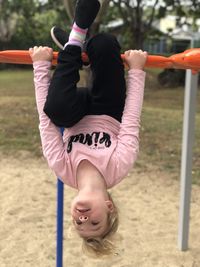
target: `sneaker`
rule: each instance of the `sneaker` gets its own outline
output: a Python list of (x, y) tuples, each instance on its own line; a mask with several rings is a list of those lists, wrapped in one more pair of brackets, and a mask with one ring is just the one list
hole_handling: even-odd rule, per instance
[(75, 16), (74, 20), (79, 27), (83, 29), (89, 28), (95, 19), (98, 13), (100, 8), (100, 4), (98, 0), (78, 0), (76, 4), (75, 12)]
[(63, 50), (64, 49), (64, 45), (68, 42), (69, 34), (67, 32), (56, 26), (54, 26), (51, 30), (51, 36), (53, 40), (58, 47)]

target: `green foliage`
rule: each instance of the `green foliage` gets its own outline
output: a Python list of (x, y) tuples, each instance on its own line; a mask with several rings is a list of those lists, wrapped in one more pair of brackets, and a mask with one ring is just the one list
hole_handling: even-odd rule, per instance
[(167, 8), (162, 6), (160, 8), (159, 6), (157, 17), (158, 19), (161, 18), (165, 17), (166, 15)]
[[(197, 0), (182, 0), (184, 1), (176, 0), (150, 1), (146, 0), (134, 0), (136, 1), (128, 0), (112, 0), (112, 2), (117, 11), (113, 7), (112, 10), (115, 10), (115, 14), (119, 14), (117, 16), (122, 18), (124, 22), (125, 28), (123, 28), (123, 35), (125, 31), (129, 32), (130, 39), (131, 43), (129, 45), (136, 48), (142, 48), (143, 43), (145, 39), (149, 38), (149, 36), (153, 37), (155, 33), (158, 36), (158, 31), (153, 31), (155, 21), (165, 17), (166, 15), (171, 14), (176, 15), (180, 18), (183, 17), (188, 18), (192, 18), (193, 20), (191, 24), (193, 30), (197, 29), (196, 23), (196, 19), (200, 17), (200, 2)], [(178, 18), (179, 25), (177, 26), (181, 26), (182, 21)], [(114, 18), (110, 13), (109, 17)], [(112, 12), (110, 8), (109, 13)], [(186, 24), (189, 24), (188, 20)]]
[(182, 17), (186, 16), (186, 12), (185, 12), (183, 7), (181, 6), (179, 6), (178, 8), (177, 6), (176, 13), (178, 17)]
[(10, 41), (5, 43), (0, 41), (0, 50), (11, 49), (27, 49), (35, 45), (45, 45), (52, 46), (52, 42), (49, 34), (50, 30), (53, 25), (58, 25), (61, 27), (66, 28), (69, 23), (68, 20), (67, 15), (61, 0), (57, 1), (51, 1), (27, 0), (16, 0), (14, 1), (11, 0), (7, 1), (3, 1), (4, 5), (2, 7), (1, 12), (6, 16), (7, 12), (11, 13), (16, 12), (17, 14), (17, 22), (15, 30), (13, 35)]
[(105, 15), (106, 16), (103, 16), (102, 20), (102, 24), (106, 24), (105, 25), (111, 21), (118, 19), (120, 16), (117, 6), (113, 5), (111, 5)]
[[(132, 47), (133, 48), (141, 48), (145, 39), (155, 37), (160, 37), (161, 33), (152, 26), (155, 21), (164, 17), (168, 14), (178, 15), (180, 18), (184, 16), (193, 18), (192, 23), (193, 30), (197, 30), (196, 20), (200, 17), (200, 4), (199, 0), (166, 0), (154, 2), (155, 1), (141, 0), (110, 0), (110, 5), (102, 19), (101, 24), (107, 25), (112, 20), (123, 19), (125, 25), (115, 34), (121, 34), (121, 43), (124, 48)], [(15, 30), (11, 29), (10, 35), (12, 38), (5, 39), (1, 38), (1, 26), (0, 29), (0, 50), (7, 49), (27, 49), (31, 46), (36, 45), (48, 45), (52, 46), (52, 42), (49, 33), (50, 28), (55, 25), (65, 28), (70, 24), (67, 14), (63, 4), (63, 0), (45, 0), (0, 0), (0, 20), (11, 24), (12, 20), (16, 20)], [(178, 18), (177, 22), (181, 25), (182, 21)]]
[(29, 16), (34, 14), (36, 10), (38, 2), (39, 1), (29, 0), (2, 0), (2, 2), (0, 6), (0, 10), (1, 18), (5, 18), (8, 16), (12, 13), (17, 13), (19, 16), (22, 15), (28, 18)]
[(175, 4), (175, 0), (165, 0), (165, 4), (168, 8), (168, 6), (173, 6)]

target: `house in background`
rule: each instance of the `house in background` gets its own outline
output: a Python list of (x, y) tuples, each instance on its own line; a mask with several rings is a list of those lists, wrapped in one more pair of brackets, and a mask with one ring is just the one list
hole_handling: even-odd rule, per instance
[[(145, 45), (147, 46), (146, 48), (149, 53), (156, 54), (160, 54), (168, 56), (174, 54), (182, 52), (192, 47), (200, 47), (200, 20), (197, 20), (196, 28), (199, 29), (195, 32), (192, 31), (189, 25), (191, 25), (191, 19), (179, 18), (175, 16), (168, 16), (160, 20), (154, 27), (157, 27), (164, 35), (160, 38), (156, 40), (147, 40)], [(164, 87), (171, 87), (184, 86), (185, 82), (185, 70), (173, 69), (164, 69), (159, 73), (158, 78), (159, 83)], [(187, 22), (181, 27), (177, 27), (177, 18), (182, 22)], [(153, 42), (153, 47), (152, 45)]]
[(170, 54), (182, 52), (187, 49), (191, 47), (200, 47), (200, 20), (199, 18), (196, 22), (198, 30), (197, 32), (192, 32), (191, 27), (190, 29), (189, 24), (191, 24), (191, 19), (180, 18), (181, 23), (185, 21), (189, 23), (187, 25), (187, 23), (181, 27), (177, 27), (177, 17), (175, 16), (169, 15), (164, 18), (154, 23), (154, 27), (158, 29), (164, 35), (156, 39), (154, 38), (150, 39), (150, 38), (146, 40), (145, 45), (145, 49), (151, 53), (154, 54)]
[[(182, 52), (187, 49), (191, 47), (200, 47), (200, 18), (196, 22), (198, 30), (197, 32), (193, 32), (188, 25), (192, 23), (191, 19), (187, 18), (187, 22), (185, 18), (180, 18), (181, 23), (182, 22), (186, 21), (187, 23), (183, 26), (181, 28), (177, 26), (177, 21), (178, 17), (173, 15), (169, 15), (164, 18), (154, 22), (153, 27), (160, 33), (157, 37), (155, 36), (149, 36), (146, 40), (143, 48), (147, 51), (152, 54), (157, 54), (168, 55)], [(111, 32), (117, 36), (119, 41), (125, 36), (123, 34), (124, 26), (123, 20), (120, 18), (110, 22), (106, 25), (101, 25), (101, 30), (103, 30)]]

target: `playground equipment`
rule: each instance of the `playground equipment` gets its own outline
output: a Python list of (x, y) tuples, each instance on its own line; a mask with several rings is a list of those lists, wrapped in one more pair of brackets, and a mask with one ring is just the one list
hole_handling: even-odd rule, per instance
[[(200, 48), (192, 48), (180, 53), (176, 54), (169, 57), (160, 56), (156, 55), (148, 55), (147, 61), (145, 67), (150, 68), (167, 68), (186, 69), (190, 69), (196, 72), (200, 70)], [(0, 63), (26, 64), (32, 64), (32, 61), (28, 51), (26, 50), (7, 50), (3, 51), (0, 51)], [(57, 64), (58, 52), (53, 52), (53, 58), (52, 63), (54, 66)], [(87, 53), (82, 53), (82, 59), (85, 63), (89, 62), (89, 60), (86, 54)], [(124, 56), (122, 53), (122, 58), (123, 60)]]
[[(184, 110), (183, 133), (182, 153), (181, 170), (181, 179), (180, 202), (179, 221), (178, 242), (178, 246), (180, 250), (184, 251), (188, 249), (189, 225), (190, 208), (191, 188), (192, 158), (192, 150), (194, 139), (195, 118), (197, 89), (198, 85), (198, 75), (191, 75), (193, 74), (197, 74), (200, 69), (200, 48), (192, 48), (180, 53), (168, 57), (152, 55), (148, 55), (147, 61), (145, 67), (150, 68), (164, 68), (187, 69), (186, 75), (185, 96)], [(58, 178), (57, 189), (57, 246), (56, 267), (63, 267), (63, 199), (64, 195), (63, 190), (63, 184)], [(24, 50), (8, 50), (4, 51), (0, 51), (0, 63), (27, 64), (32, 64), (32, 61), (28, 51)], [(52, 64), (56, 66), (57, 62), (58, 52), (53, 52), (53, 57)], [(82, 57), (83, 62), (89, 62), (87, 55), (83, 52)], [(122, 53), (122, 59), (125, 57)], [(64, 132), (62, 128), (60, 132)]]

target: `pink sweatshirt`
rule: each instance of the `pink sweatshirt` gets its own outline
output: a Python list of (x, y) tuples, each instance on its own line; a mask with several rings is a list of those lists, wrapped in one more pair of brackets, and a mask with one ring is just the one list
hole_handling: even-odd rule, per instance
[(140, 119), (143, 99), (145, 76), (145, 72), (141, 70), (129, 70), (127, 80), (127, 95), (121, 124), (111, 116), (103, 115), (87, 115), (74, 126), (65, 130), (62, 138), (60, 129), (53, 124), (43, 111), (44, 104), (46, 99), (50, 82), (50, 73), (51, 63), (46, 61), (38, 61), (33, 64), (34, 70), (34, 78), (36, 98), (37, 107), (39, 115), (39, 127), (41, 138), (43, 153), (47, 161), (49, 166), (62, 181), (70, 187), (77, 188), (76, 175), (78, 165), (83, 160), (88, 160), (97, 168), (104, 178), (108, 189), (117, 184), (127, 175), (136, 159), (139, 149), (139, 135)]

